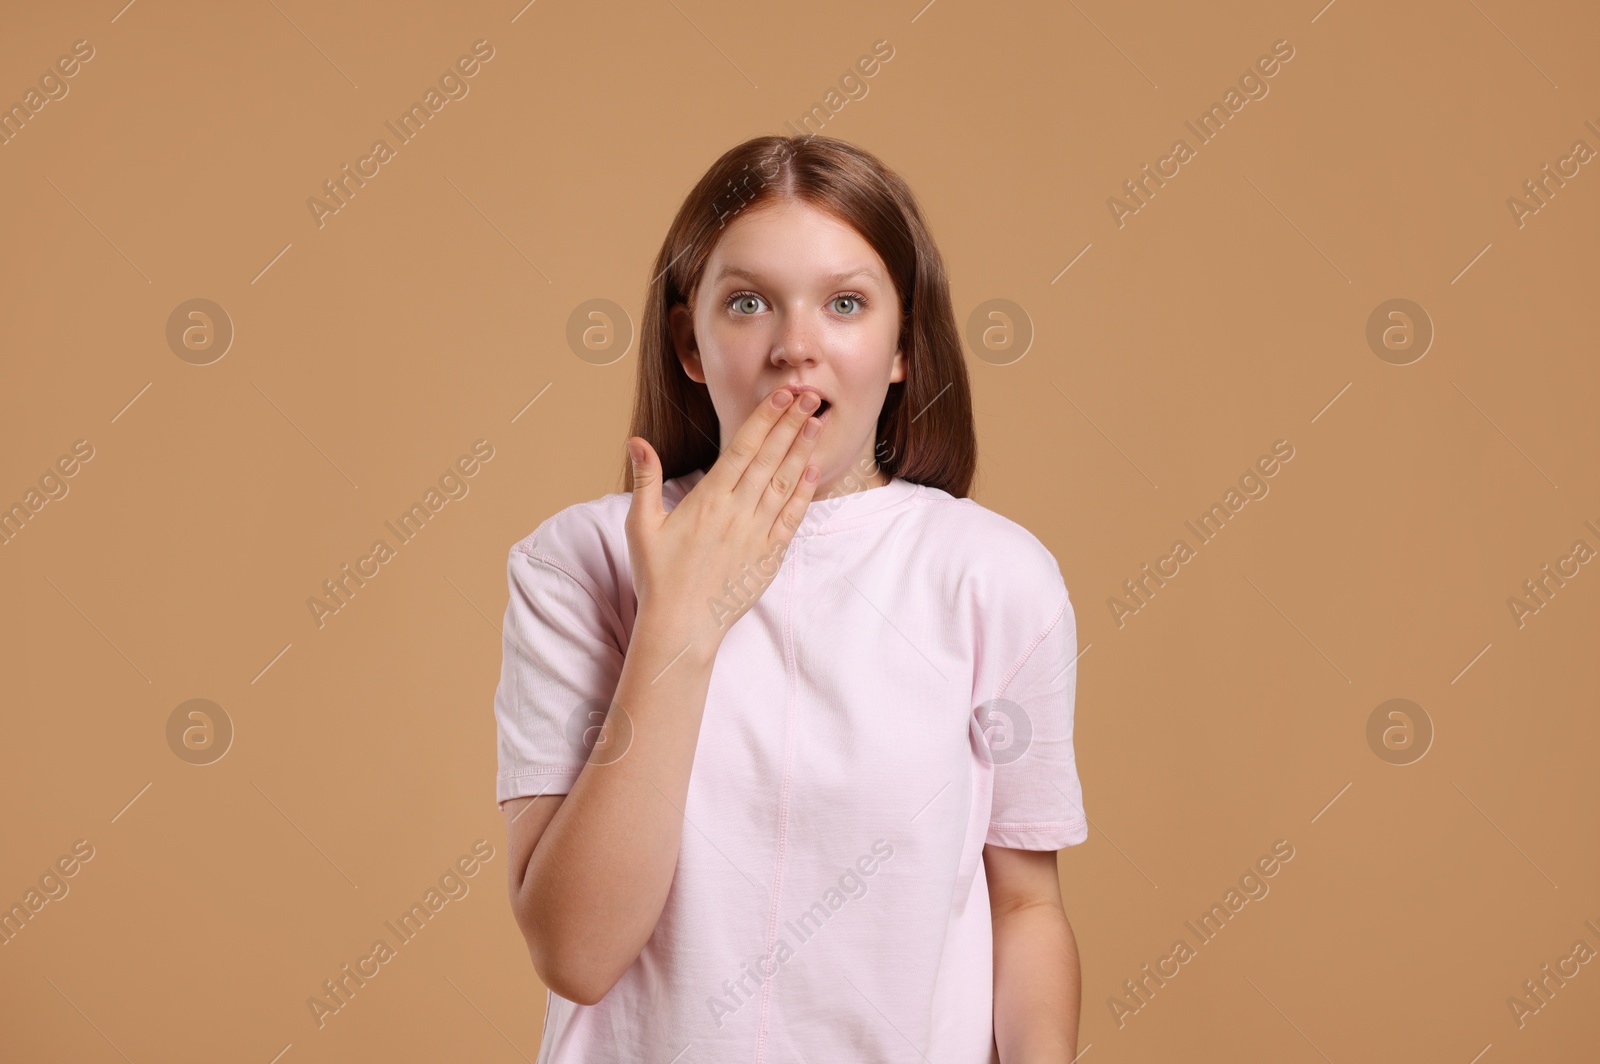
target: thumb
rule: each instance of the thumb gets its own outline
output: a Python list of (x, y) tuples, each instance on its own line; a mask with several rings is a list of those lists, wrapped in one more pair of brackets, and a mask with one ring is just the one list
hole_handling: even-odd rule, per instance
[(665, 516), (662, 504), (662, 482), (659, 458), (651, 445), (641, 437), (629, 437), (628, 442), (632, 471), (632, 500), (629, 513), (630, 522), (644, 521), (652, 528)]

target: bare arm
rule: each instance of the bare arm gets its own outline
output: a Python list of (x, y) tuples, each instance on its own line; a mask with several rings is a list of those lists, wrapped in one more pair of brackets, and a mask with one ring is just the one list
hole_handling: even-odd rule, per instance
[(1055, 851), (1027, 851), (985, 845), (984, 855), (992, 912), (994, 953), (994, 1037), (1002, 1064), (1068, 1064), (1075, 1059), (1081, 995), (1081, 979), (1076, 942), (1061, 903)]
[[(638, 611), (611, 705), (588, 761), (566, 795), (507, 802), (512, 907), (539, 977), (558, 995), (581, 1004), (596, 1004), (642, 952), (664, 908), (678, 860), (687, 791), (716, 652), (735, 615), (715, 616), (706, 603), (725, 597), (724, 583), (759, 563), (782, 558), (815, 490), (815, 468), (807, 464), (821, 423), (810, 417), (818, 402), (811, 393), (799, 403), (784, 389), (785, 402), (762, 402), (705, 476), (668, 515), (661, 507), (661, 467), (652, 447), (636, 463), (627, 532)], [(737, 610), (742, 616), (766, 584)]]
[(648, 619), (641, 617), (625, 660), (614, 701), (590, 759), (568, 794), (505, 802), (508, 825), (512, 906), (540, 979), (560, 996), (585, 1005), (598, 1001), (644, 947), (662, 911), (675, 868), (681, 840), (682, 814), (714, 657), (713, 646), (689, 647), (665, 630), (658, 635)]

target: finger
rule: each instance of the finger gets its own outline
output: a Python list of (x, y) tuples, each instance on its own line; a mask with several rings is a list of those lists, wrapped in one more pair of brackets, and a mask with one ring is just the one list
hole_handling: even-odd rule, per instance
[(777, 469), (772, 475), (757, 508), (757, 513), (766, 520), (769, 527), (775, 522), (779, 511), (788, 501), (798, 486), (802, 475), (815, 448), (822, 429), (822, 422), (814, 416), (807, 416)]
[(803, 393), (785, 411), (763, 441), (755, 456), (748, 464), (734, 492), (735, 499), (751, 513), (757, 512), (764, 498), (771, 490), (771, 482), (782, 461), (804, 424), (820, 404), (820, 398), (814, 393)]
[(704, 479), (711, 482), (718, 491), (730, 493), (735, 489), (749, 464), (755, 457), (771, 429), (783, 417), (794, 396), (787, 388), (779, 388), (760, 403), (724, 448)]
[(816, 466), (808, 463), (801, 475), (794, 491), (780, 512), (770, 531), (769, 540), (778, 539), (786, 548), (805, 516), (820, 478), (820, 472)]
[(661, 500), (662, 477), (658, 456), (649, 442), (641, 437), (629, 437), (628, 442), (632, 466), (632, 496), (625, 524), (635, 529), (646, 528), (655, 529), (665, 517)]

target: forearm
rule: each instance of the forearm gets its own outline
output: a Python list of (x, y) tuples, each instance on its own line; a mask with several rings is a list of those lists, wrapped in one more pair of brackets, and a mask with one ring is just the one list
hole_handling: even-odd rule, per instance
[(602, 996), (637, 956), (655, 928), (676, 869), (687, 790), (716, 649), (706, 640), (693, 645), (684, 626), (640, 617), (623, 664), (613, 702), (589, 760), (535, 847), (516, 897), (517, 915), (540, 974), (571, 989), (575, 997)]
[(1075, 1058), (1081, 994), (1081, 978), (1076, 942), (1066, 916), (1058, 905), (1030, 905), (997, 917), (994, 922), (994, 1036), (1001, 1064), (1067, 1064)]

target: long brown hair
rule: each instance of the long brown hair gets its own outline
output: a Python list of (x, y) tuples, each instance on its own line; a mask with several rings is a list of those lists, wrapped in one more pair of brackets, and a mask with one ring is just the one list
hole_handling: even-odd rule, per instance
[[(738, 213), (771, 201), (795, 200), (829, 213), (854, 228), (885, 262), (901, 307), (900, 349), (906, 357), (906, 380), (890, 383), (876, 429), (875, 459), (885, 474), (939, 488), (960, 499), (968, 495), (976, 466), (976, 441), (970, 389), (943, 262), (908, 185), (869, 152), (838, 139), (810, 136), (757, 136), (730, 149), (711, 166), (684, 200), (660, 248), (645, 298), (634, 403), (629, 434), (647, 439), (660, 456), (664, 480), (711, 467), (720, 453), (720, 425), (706, 385), (689, 379), (675, 355), (668, 311), (674, 304), (692, 305), (707, 263), (724, 228)], [(622, 491), (632, 492), (632, 467), (624, 454)]]

